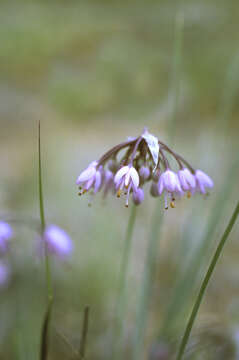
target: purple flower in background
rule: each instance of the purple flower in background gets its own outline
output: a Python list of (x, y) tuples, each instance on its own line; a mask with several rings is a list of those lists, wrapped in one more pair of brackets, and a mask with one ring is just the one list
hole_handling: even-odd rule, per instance
[(3, 287), (7, 285), (9, 281), (10, 275), (10, 271), (8, 265), (7, 265), (3, 262), (1, 260), (0, 265), (0, 287)]
[(206, 192), (206, 188), (211, 188), (215, 185), (214, 184), (212, 180), (207, 174), (200, 170), (196, 170), (195, 175), (197, 186), (197, 187), (202, 194), (205, 194)]
[[(98, 161), (93, 162), (81, 173), (76, 182), (80, 190), (79, 195), (89, 192), (93, 195), (103, 188), (104, 195), (108, 194), (110, 190), (119, 197), (126, 194), (126, 207), (128, 207), (130, 195), (136, 205), (143, 202), (144, 196), (143, 186), (148, 182), (151, 182), (150, 193), (153, 197), (159, 197), (164, 193), (165, 207), (167, 209), (167, 199), (170, 198), (170, 204), (173, 209), (175, 206), (175, 199), (182, 197), (187, 191), (187, 197), (190, 198), (191, 194), (197, 191), (204, 194), (206, 193), (206, 188), (213, 188), (213, 182), (210, 177), (200, 170), (196, 170), (180, 155), (175, 152), (167, 145), (150, 133), (145, 129), (139, 137), (131, 137), (121, 143), (116, 145), (100, 157)], [(179, 169), (172, 170), (170, 163), (172, 157), (177, 164)]]
[(46, 244), (47, 251), (51, 254), (54, 254), (62, 258), (67, 256), (71, 254), (73, 248), (72, 241), (68, 234), (62, 229), (55, 225), (51, 225), (47, 226), (43, 235), (43, 239)]
[(0, 253), (4, 253), (8, 250), (9, 246), (9, 242), (13, 235), (13, 231), (11, 226), (7, 223), (2, 221), (0, 221)]

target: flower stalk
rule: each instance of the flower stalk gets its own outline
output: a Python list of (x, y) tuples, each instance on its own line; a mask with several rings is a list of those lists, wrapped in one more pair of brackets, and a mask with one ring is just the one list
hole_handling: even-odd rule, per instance
[(116, 305), (116, 333), (114, 338), (113, 351), (113, 358), (120, 358), (121, 352), (121, 346), (123, 334), (123, 325), (125, 320), (126, 306), (126, 288), (127, 278), (129, 263), (131, 244), (132, 244), (133, 232), (135, 224), (137, 210), (137, 206), (132, 206), (131, 212), (128, 223), (125, 237), (124, 246), (119, 272), (119, 276)]
[[(51, 311), (53, 299), (53, 293), (51, 275), (50, 263), (47, 248), (46, 242), (44, 242), (45, 269), (47, 289), (47, 308), (43, 324), (41, 338), (41, 343), (40, 360), (47, 360), (48, 350), (49, 327), (51, 315)], [(39, 120), (38, 133), (38, 174), (39, 196), (40, 219), (41, 223), (41, 237), (43, 237), (46, 226), (44, 208), (44, 198), (43, 194), (42, 175), (41, 149), (41, 131), (40, 122)]]

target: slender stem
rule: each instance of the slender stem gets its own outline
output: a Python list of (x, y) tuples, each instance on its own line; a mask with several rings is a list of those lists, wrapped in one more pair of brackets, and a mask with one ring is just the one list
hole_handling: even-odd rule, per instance
[(118, 152), (124, 148), (129, 146), (135, 143), (136, 143), (137, 139), (135, 140), (130, 140), (117, 145), (112, 148), (103, 155), (98, 161), (98, 166), (100, 165), (104, 165), (105, 162), (112, 156), (117, 154), (117, 152)]
[[(53, 299), (53, 292), (52, 287), (51, 272), (49, 258), (48, 256), (46, 243), (44, 241), (45, 261), (45, 269), (47, 289), (47, 309), (44, 318), (41, 335), (40, 360), (47, 360), (48, 355), (49, 341), (49, 329)], [(38, 172), (39, 194), (39, 206), (40, 210), (41, 230), (41, 236), (43, 236), (46, 226), (44, 210), (44, 201), (42, 181), (42, 175), (41, 152), (41, 133), (40, 122), (39, 120), (38, 135), (38, 163), (39, 167)]]
[(80, 343), (79, 355), (80, 357), (78, 358), (83, 360), (85, 358), (86, 348), (87, 337), (88, 333), (89, 321), (89, 317), (90, 307), (88, 306), (86, 306), (84, 310), (84, 315), (82, 329), (81, 341)]
[[(38, 135), (38, 163), (39, 167), (38, 171), (39, 193), (39, 204), (40, 210), (41, 230), (41, 235), (43, 235), (45, 229), (46, 223), (45, 221), (44, 204), (43, 188), (42, 181), (42, 173), (41, 152), (41, 131), (40, 122), (39, 120)], [(48, 302), (52, 302), (53, 296), (52, 286), (51, 275), (49, 257), (47, 251), (46, 245), (44, 242), (45, 250), (45, 259), (46, 279), (47, 286)]]
[(136, 325), (134, 337), (133, 352), (132, 360), (137, 360), (143, 358), (144, 340), (144, 336), (146, 327), (148, 311), (149, 307), (149, 300), (151, 296), (155, 271), (155, 267), (157, 256), (157, 252), (163, 215), (162, 213), (160, 219), (158, 213), (162, 210), (161, 208), (161, 204), (157, 204), (155, 211), (153, 215), (151, 230), (147, 251), (142, 282), (142, 285), (140, 290), (139, 301), (137, 312)]
[(228, 237), (234, 225), (239, 214), (239, 201), (236, 207), (231, 218), (227, 227), (219, 243), (215, 252), (203, 281), (196, 300), (194, 305), (189, 319), (182, 339), (176, 359), (177, 360), (181, 360), (189, 338), (193, 325), (199, 309), (201, 303), (206, 289), (212, 274), (219, 258)]
[(123, 329), (123, 324), (125, 319), (126, 289), (126, 283), (129, 264), (130, 250), (131, 248), (133, 232), (136, 218), (137, 209), (135, 205), (133, 205), (129, 219), (126, 231), (125, 238), (123, 253), (120, 266), (119, 277), (118, 290), (117, 294), (116, 315), (116, 332), (113, 347), (113, 358), (120, 358), (121, 345), (123, 334), (122, 335)]

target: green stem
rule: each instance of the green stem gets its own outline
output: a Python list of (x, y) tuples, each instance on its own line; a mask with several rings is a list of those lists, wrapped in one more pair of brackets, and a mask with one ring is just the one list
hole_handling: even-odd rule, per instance
[(160, 219), (158, 213), (162, 212), (161, 203), (157, 204), (152, 221), (151, 232), (147, 249), (147, 252), (143, 276), (142, 285), (139, 297), (139, 302), (137, 315), (136, 322), (136, 326), (134, 339), (133, 358), (131, 359), (136, 360), (143, 358), (144, 341), (144, 336), (146, 327), (147, 319), (149, 304), (149, 300), (151, 296), (152, 292), (153, 283), (153, 279), (155, 271), (155, 266), (157, 258), (157, 251), (163, 215), (162, 213)]
[(136, 210), (136, 206), (132, 204), (132, 208), (128, 223), (126, 232), (125, 237), (123, 253), (120, 266), (119, 277), (118, 290), (117, 294), (116, 315), (116, 332), (114, 341), (116, 342), (113, 349), (113, 358), (120, 358), (120, 351), (122, 339), (123, 325), (125, 318), (125, 313), (126, 291), (126, 283), (129, 264), (130, 248), (131, 250), (132, 238), (136, 216), (137, 211)]
[[(38, 163), (39, 167), (38, 172), (39, 194), (39, 206), (40, 210), (41, 230), (42, 237), (46, 226), (44, 208), (44, 202), (42, 180), (42, 174), (41, 153), (41, 133), (40, 122), (39, 120), (38, 135)], [(46, 279), (47, 287), (48, 301), (48, 305), (53, 299), (53, 292), (52, 287), (51, 274), (49, 258), (47, 251), (46, 245), (44, 242), (45, 250), (45, 261)]]
[(239, 214), (239, 202), (238, 202), (233, 214), (225, 231), (218, 245), (210, 264), (207, 272), (203, 281), (196, 300), (189, 319), (182, 339), (176, 359), (177, 360), (181, 360), (189, 338), (193, 325), (199, 309), (201, 303), (206, 289), (212, 274), (219, 258), (228, 237), (234, 225)]
[[(49, 258), (46, 244), (44, 241), (45, 263), (45, 269), (47, 289), (47, 309), (44, 318), (42, 328), (41, 337), (40, 360), (47, 360), (49, 349), (49, 327), (50, 323), (52, 306), (53, 298), (53, 292), (52, 287), (51, 272)], [(39, 194), (39, 206), (40, 210), (41, 230), (41, 236), (43, 236), (46, 226), (44, 210), (44, 201), (42, 181), (42, 175), (41, 152), (41, 133), (40, 122), (39, 120), (38, 135), (38, 160), (39, 170), (38, 174)]]

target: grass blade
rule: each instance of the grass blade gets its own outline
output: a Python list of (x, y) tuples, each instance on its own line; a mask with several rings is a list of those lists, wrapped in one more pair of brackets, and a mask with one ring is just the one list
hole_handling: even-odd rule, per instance
[(212, 274), (219, 258), (228, 237), (235, 223), (239, 213), (239, 201), (236, 207), (231, 218), (227, 227), (217, 247), (206, 274), (203, 281), (196, 300), (189, 319), (182, 339), (176, 359), (177, 360), (181, 360), (189, 338), (193, 325), (199, 309), (201, 303), (206, 289)]

